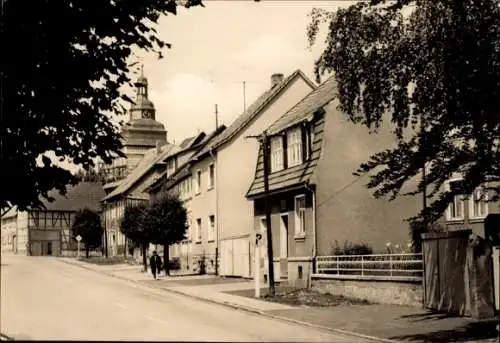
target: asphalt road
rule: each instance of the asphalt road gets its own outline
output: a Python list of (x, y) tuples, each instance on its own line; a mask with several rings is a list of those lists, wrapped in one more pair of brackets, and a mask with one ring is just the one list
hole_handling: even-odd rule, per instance
[(70, 265), (49, 257), (31, 257), (2, 254), (1, 277), (1, 333), (15, 339), (40, 340), (129, 340), (224, 341), (254, 341), (361, 342), (360, 338), (338, 335), (276, 320), (249, 313), (199, 301), (186, 297), (138, 285)]

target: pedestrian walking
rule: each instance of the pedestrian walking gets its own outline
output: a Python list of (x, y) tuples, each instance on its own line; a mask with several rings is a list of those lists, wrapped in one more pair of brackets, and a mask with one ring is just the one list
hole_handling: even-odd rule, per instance
[(153, 250), (153, 254), (150, 259), (150, 266), (153, 276), (156, 281), (157, 277), (157, 274), (159, 274), (161, 270), (162, 265), (162, 261), (160, 257), (155, 250), (154, 252)]

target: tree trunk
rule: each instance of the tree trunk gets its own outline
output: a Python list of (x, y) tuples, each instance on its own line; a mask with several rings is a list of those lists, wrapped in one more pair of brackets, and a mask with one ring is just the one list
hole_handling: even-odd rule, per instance
[(164, 252), (163, 260), (165, 273), (168, 277), (170, 275), (169, 264), (169, 246), (168, 244), (164, 244), (163, 252)]
[(146, 249), (146, 245), (147, 244), (143, 243), (141, 245), (142, 254), (143, 258), (143, 262), (144, 272), (147, 272), (147, 264)]
[(88, 260), (89, 256), (89, 248), (90, 247), (86, 246), (86, 257)]
[(127, 255), (126, 256), (127, 248), (127, 239), (125, 236), (124, 241), (124, 259), (126, 259)]

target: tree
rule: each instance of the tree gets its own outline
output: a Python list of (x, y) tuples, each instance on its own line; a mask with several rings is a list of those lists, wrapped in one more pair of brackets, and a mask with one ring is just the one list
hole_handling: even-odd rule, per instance
[[(389, 196), (391, 200), (399, 196), (422, 194), (432, 202), (416, 216), (410, 219), (414, 227), (424, 227), (438, 219), (456, 194), (471, 194), (474, 189), (487, 181), (500, 181), (500, 8), (497, 0), (432, 1), (426, 0), (400, 0), (389, 2), (381, 0), (358, 3), (333, 13), (315, 9), (308, 30), (310, 45), (314, 44), (322, 23), (329, 22), (325, 49), (315, 63), (315, 73), (318, 80), (325, 74), (334, 73), (338, 88), (339, 109), (345, 113), (351, 121), (364, 125), (376, 133), (385, 118), (389, 117), (394, 125), (393, 131), (398, 143), (396, 147), (377, 153), (359, 167), (355, 174), (371, 173), (367, 187), (373, 190), (375, 197)], [(455, 173), (461, 174), (464, 180), (449, 191), (443, 191), (443, 184)], [(401, 193), (402, 185), (414, 180), (426, 165), (416, 188), (410, 192)], [(498, 200), (498, 183), (488, 184), (494, 195), (490, 200)]]
[(146, 208), (146, 206), (142, 204), (137, 205), (129, 206), (128, 205), (125, 209), (123, 217), (120, 223), (120, 228), (121, 232), (137, 246), (140, 246), (143, 258), (144, 271), (148, 270), (147, 269), (147, 260), (146, 255), (147, 247), (149, 243), (148, 238), (145, 233), (142, 223)]
[(102, 239), (104, 230), (101, 224), (101, 219), (99, 214), (87, 208), (77, 212), (75, 215), (74, 221), (71, 227), (72, 235), (74, 239), (80, 234), (82, 241), (85, 245), (86, 253), (86, 258), (89, 258), (89, 250), (92, 248), (99, 248), (102, 243)]
[[(162, 15), (176, 14), (178, 0), (147, 0), (143, 1), (125, 0), (107, 0), (96, 2), (78, 0), (68, 1), (17, 1), (1, 1), (1, 23), (2, 49), (10, 54), (3, 54), (0, 87), (1, 108), (0, 113), (1, 162), (4, 173), (1, 184), (2, 194), (1, 204), (2, 212), (15, 205), (22, 211), (29, 207), (42, 207), (42, 198), (52, 201), (47, 192), (55, 188), (65, 195), (65, 185), (77, 183), (77, 178), (66, 168), (54, 165), (47, 152), (53, 152), (59, 161), (66, 160), (86, 169), (94, 165), (94, 159), (98, 157), (108, 164), (115, 156), (122, 156), (119, 130), (110, 119), (110, 113), (121, 115), (125, 112), (124, 101), (133, 102), (123, 92), (123, 86), (131, 82), (128, 73), (133, 64), (133, 48), (157, 53), (161, 58), (163, 48), (171, 46), (158, 38), (155, 26)], [(182, 6), (189, 7), (202, 4), (200, 0), (179, 1)]]
[(142, 222), (145, 231), (151, 243), (156, 244), (162, 244), (164, 247), (164, 254), (163, 258), (165, 271), (166, 275), (169, 275), (169, 245), (178, 243), (185, 239), (187, 228), (187, 213), (181, 202), (178, 198), (167, 193), (159, 196), (151, 201), (145, 212)]

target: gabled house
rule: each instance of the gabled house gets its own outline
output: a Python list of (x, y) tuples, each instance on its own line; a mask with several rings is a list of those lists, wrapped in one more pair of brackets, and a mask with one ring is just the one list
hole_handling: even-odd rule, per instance
[(144, 156), (137, 166), (127, 175), (125, 179), (121, 180), (117, 187), (102, 199), (104, 209), (103, 214), (103, 220), (106, 234), (109, 253), (113, 256), (124, 252), (127, 244), (125, 237), (120, 231), (120, 221), (123, 216), (124, 212), (126, 206), (147, 202), (149, 199), (149, 194), (144, 190), (163, 174), (169, 175), (174, 173), (179, 165), (185, 163), (196, 150), (201, 141), (205, 138), (206, 133), (199, 133), (197, 136), (186, 139), (179, 146), (171, 144), (160, 145), (156, 148), (149, 150)]
[(147, 189), (151, 199), (164, 192), (176, 195), (180, 198), (188, 214), (188, 232), (183, 242), (170, 246), (170, 258), (180, 260), (180, 273), (199, 273), (203, 263), (206, 273), (216, 274), (217, 270), (217, 249), (216, 204), (215, 156), (206, 150), (202, 155), (197, 153), (224, 132), (226, 126), (221, 126), (203, 140), (199, 146), (200, 150), (196, 153), (172, 175), (163, 175)]
[(44, 208), (32, 209), (25, 211), (18, 211), (15, 207), (1, 217), (2, 223), (1, 227), (2, 237), (2, 251), (8, 251), (16, 253), (25, 253), (29, 256), (45, 256), (49, 255), (56, 256), (76, 254), (77, 243), (72, 237), (71, 228), (76, 211), (86, 208), (101, 213), (100, 199), (105, 195), (102, 185), (96, 182), (81, 182), (74, 186), (68, 186), (66, 195), (61, 195), (56, 189), (47, 194), (54, 199), (52, 203), (42, 198)]
[[(369, 134), (367, 129), (348, 121), (345, 115), (337, 110), (335, 78), (330, 78), (306, 96), (271, 125), (265, 128), (270, 140), (269, 187), (269, 201), (271, 208), (271, 223), (273, 243), (273, 260), (276, 280), (287, 279), (290, 283), (305, 285), (312, 270), (315, 256), (331, 255), (336, 241), (342, 246), (345, 241), (369, 244), (376, 252), (384, 249), (386, 241), (403, 242), (409, 240), (409, 226), (402, 220), (417, 213), (419, 202), (417, 198), (398, 199), (392, 202), (384, 199), (375, 199), (365, 186), (367, 180), (352, 174), (369, 156), (387, 148), (396, 142), (388, 128), (382, 128), (378, 134)], [(254, 207), (254, 230), (262, 233), (264, 241), (260, 254), (266, 261), (267, 253), (265, 240), (267, 226), (264, 203), (263, 160), (262, 149), (259, 150), (255, 175), (246, 194)], [(264, 260), (261, 265), (268, 266)]]
[[(299, 69), (285, 78), (282, 74), (272, 74), (270, 87), (260, 96), (225, 130), (196, 154), (195, 158), (211, 154), (216, 157), (213, 169), (215, 176), (215, 192), (203, 188), (203, 180), (209, 180), (211, 169), (195, 171), (194, 198), (201, 196), (207, 191), (215, 193), (216, 203), (215, 226), (218, 230), (217, 241), (220, 265), (218, 269), (219, 275), (228, 276), (250, 277), (251, 270), (250, 234), (253, 230), (253, 206), (244, 198), (247, 188), (253, 177), (258, 148), (257, 140), (248, 136), (257, 135), (314, 88), (316, 87)], [(191, 215), (194, 220), (200, 219), (202, 228), (205, 221), (210, 225), (205, 212), (195, 213), (193, 208)], [(197, 192), (197, 184), (201, 185)]]

